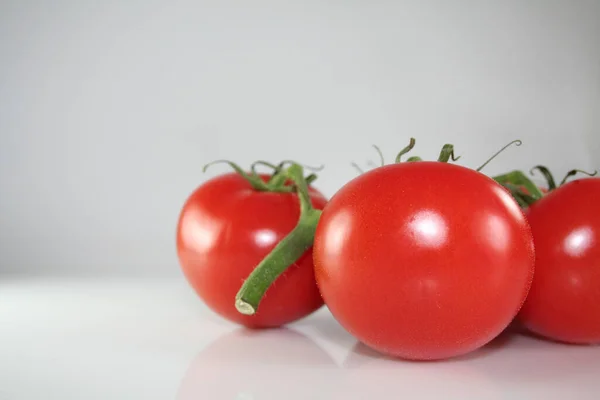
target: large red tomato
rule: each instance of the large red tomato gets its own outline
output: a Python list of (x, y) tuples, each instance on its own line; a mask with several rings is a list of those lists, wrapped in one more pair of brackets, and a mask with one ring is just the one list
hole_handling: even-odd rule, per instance
[(384, 353), (408, 359), (442, 359), (467, 353), (489, 342), (506, 328), (522, 306), (533, 278), (534, 254), (532, 235), (523, 213), (507, 191), (491, 179), (478, 172), (456, 165), (439, 162), (416, 162), (389, 165), (369, 171), (351, 181), (335, 194), (323, 211), (316, 233), (313, 249), (317, 282), (326, 304), (336, 319), (354, 336), (369, 346)]
[(527, 215), (533, 233), (536, 252), (535, 275), (529, 295), (519, 316), (519, 320), (531, 331), (554, 340), (573, 343), (600, 343), (600, 178), (587, 178), (570, 182), (552, 191), (529, 207)]
[[(177, 231), (177, 249), (181, 267), (188, 281), (205, 303), (213, 310), (227, 319), (249, 327), (273, 327), (285, 324), (305, 316), (319, 308), (323, 303), (315, 282), (312, 258), (312, 250), (308, 250), (299, 260), (282, 274), (268, 290), (257, 313), (251, 316), (241, 314), (235, 307), (235, 297), (243, 282), (260, 262), (297, 224), (300, 214), (298, 196), (293, 193), (277, 193), (254, 190), (248, 181), (236, 172), (219, 176), (208, 181), (195, 190), (187, 200), (180, 214)], [(311, 187), (309, 191), (313, 207), (321, 209), (326, 205), (326, 198)], [(267, 180), (267, 175), (261, 175), (262, 180)]]

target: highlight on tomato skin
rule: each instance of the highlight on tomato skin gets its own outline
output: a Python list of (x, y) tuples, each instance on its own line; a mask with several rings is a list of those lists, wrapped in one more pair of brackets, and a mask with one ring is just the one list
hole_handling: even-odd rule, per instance
[[(212, 311), (233, 322), (251, 328), (264, 328), (281, 326), (306, 316), (320, 308), (323, 302), (315, 282), (311, 248), (307, 250), (295, 263), (282, 274), (268, 290), (259, 310), (255, 315), (243, 315), (237, 311), (234, 304), (235, 296), (244, 281), (265, 256), (295, 227), (300, 214), (298, 196), (292, 192), (257, 191), (240, 173), (226, 173), (204, 182), (189, 196), (181, 210), (177, 226), (177, 255), (184, 276), (200, 298)], [(326, 205), (326, 198), (318, 191), (310, 186), (309, 194), (313, 207), (320, 210)], [(271, 177), (265, 174), (259, 174), (261, 180), (267, 182)]]
[(476, 350), (498, 336), (514, 319), (526, 298), (534, 274), (534, 249), (531, 231), (522, 211), (506, 190), (492, 179), (471, 169), (443, 162), (418, 161), (384, 166), (360, 175), (342, 187), (331, 199), (324, 209), (316, 232), (313, 253), (317, 283), (327, 306), (338, 322), (360, 341), (380, 352), (400, 358), (416, 360), (434, 360), (455, 357)]
[(527, 218), (532, 230), (536, 252), (535, 275), (529, 295), (518, 317), (519, 322), (528, 330), (542, 337), (555, 341), (577, 344), (600, 344), (600, 178), (583, 178), (561, 185), (529, 206), (526, 212)]

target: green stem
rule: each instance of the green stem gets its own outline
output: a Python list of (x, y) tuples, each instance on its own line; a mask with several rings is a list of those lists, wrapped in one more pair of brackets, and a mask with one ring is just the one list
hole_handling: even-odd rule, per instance
[(284, 187), (286, 182), (288, 178), (285, 170), (279, 170), (281, 171), (275, 173), (271, 178), (268, 183), (268, 184), (271, 188), (276, 189), (274, 188)]
[(351, 166), (353, 167), (358, 171), (359, 175), (364, 173), (365, 172), (357, 163), (353, 162), (351, 162)]
[(456, 161), (461, 158), (459, 157), (461, 156), (455, 157), (454, 152), (454, 146), (451, 144), (445, 144), (442, 149), (439, 156), (438, 161), (441, 162), (447, 162), (451, 159), (453, 160), (451, 161)]
[(317, 224), (321, 215), (321, 211), (313, 208), (311, 203), (307, 184), (303, 174), (303, 167), (297, 164), (292, 164), (286, 171), (286, 176), (294, 181), (300, 204), (300, 217), (296, 226), (261, 262), (253, 271), (246, 280), (237, 294), (235, 300), (235, 307), (241, 314), (252, 315), (256, 313), (261, 300), (268, 289), (273, 283), (285, 270), (299, 259), (312, 245)]
[(502, 185), (507, 188), (511, 193), (513, 197), (517, 202), (521, 208), (526, 208), (537, 201), (534, 197), (524, 193), (519, 187), (510, 183), (506, 183)]
[(595, 170), (592, 173), (581, 170), (575, 169), (570, 171), (569, 171), (560, 183), (559, 186), (561, 186), (567, 182), (568, 178), (577, 174), (577, 173), (581, 173), (591, 177), (595, 176), (598, 172), (599, 171)]
[(400, 163), (401, 161), (401, 157), (407, 153), (415, 147), (416, 141), (414, 138), (410, 138), (409, 143), (407, 146), (398, 153), (395, 159), (395, 163)]
[(522, 141), (518, 139), (512, 141), (506, 145), (501, 148), (500, 150), (495, 153), (486, 161), (479, 167), (475, 170), (479, 172), (486, 166), (495, 158), (505, 150), (514, 144), (517, 146), (521, 146), (522, 145)]
[(305, 180), (307, 185), (311, 185), (317, 178), (317, 175), (313, 173), (309, 175), (308, 175)]
[(555, 189), (556, 188), (556, 184), (554, 178), (552, 174), (548, 168), (542, 165), (537, 165), (530, 170), (530, 174), (533, 175), (535, 170), (539, 170), (546, 180), (548, 186), (548, 190), (550, 191)]
[(376, 151), (378, 154), (380, 161), (380, 166), (384, 166), (385, 164), (385, 160), (382, 152), (380, 148), (376, 145), (372, 145), (372, 146)]
[(234, 163), (230, 161), (226, 160), (217, 160), (207, 164), (202, 168), (204, 173), (211, 166), (217, 164), (223, 163), (227, 164), (232, 168), (240, 175), (249, 182), (249, 183), (255, 190), (260, 191), (269, 191), (270, 189), (268, 185), (252, 170), (251, 174), (246, 173), (241, 167)]
[(507, 183), (517, 186), (521, 185), (527, 189), (530, 195), (534, 200), (538, 200), (543, 197), (543, 194), (537, 186), (521, 171), (516, 170), (511, 172), (491, 178), (500, 184), (506, 186)]

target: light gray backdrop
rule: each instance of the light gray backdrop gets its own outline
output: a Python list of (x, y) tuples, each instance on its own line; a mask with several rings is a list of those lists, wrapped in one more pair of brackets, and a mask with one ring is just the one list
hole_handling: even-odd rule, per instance
[(179, 210), (187, 195), (205, 179), (227, 169), (219, 166), (203, 176), (201, 166), (212, 159), (229, 158), (245, 165), (256, 159), (278, 160), (289, 157), (313, 164), (327, 164), (317, 184), (328, 196), (356, 174), (348, 162), (375, 158), (370, 144), (380, 144), (389, 159), (415, 135), (419, 154), (433, 159), (444, 142), (454, 142), (465, 165), (476, 166), (497, 149), (514, 138), (524, 139), (524, 146), (509, 151), (487, 168), (488, 174), (545, 162), (561, 175), (570, 167), (599, 168), (600, 160), (600, 1), (465, 1), (199, 1), (20, 1), (0, 1), (0, 272), (55, 274), (179, 274), (174, 247), (174, 231)]

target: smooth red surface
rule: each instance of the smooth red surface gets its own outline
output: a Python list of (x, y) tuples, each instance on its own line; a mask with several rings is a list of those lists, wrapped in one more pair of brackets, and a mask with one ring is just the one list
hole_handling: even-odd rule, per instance
[(534, 251), (530, 229), (521, 210), (504, 188), (482, 174), (457, 165), (435, 162), (416, 162), (390, 165), (370, 171), (349, 182), (333, 197), (325, 208), (318, 226), (313, 250), (317, 282), (326, 304), (339, 322), (358, 339), (378, 351), (403, 358), (420, 360), (448, 358), (470, 352), (489, 342), (506, 328), (518, 312), (525, 298), (533, 277)]
[(536, 250), (536, 272), (529, 296), (520, 314), (519, 318), (526, 328), (533, 332), (554, 340), (579, 344), (600, 343), (600, 178), (588, 178), (570, 182), (549, 193), (528, 209), (527, 216), (533, 233)]
[[(260, 262), (297, 224), (299, 216), (299, 203), (296, 194), (261, 192), (255, 191), (246, 180), (236, 173), (230, 173), (211, 179), (195, 190), (187, 200), (180, 214), (177, 232), (177, 249), (181, 267), (188, 281), (200, 297), (211, 309), (227, 319), (249, 327), (273, 327), (282, 325), (303, 317), (319, 308), (323, 303), (315, 282), (311, 248), (293, 265), (284, 272), (267, 291), (255, 316), (241, 315), (234, 307), (235, 297), (245, 279)], [(311, 200), (315, 208), (322, 209), (327, 200), (317, 191), (310, 187)]]

